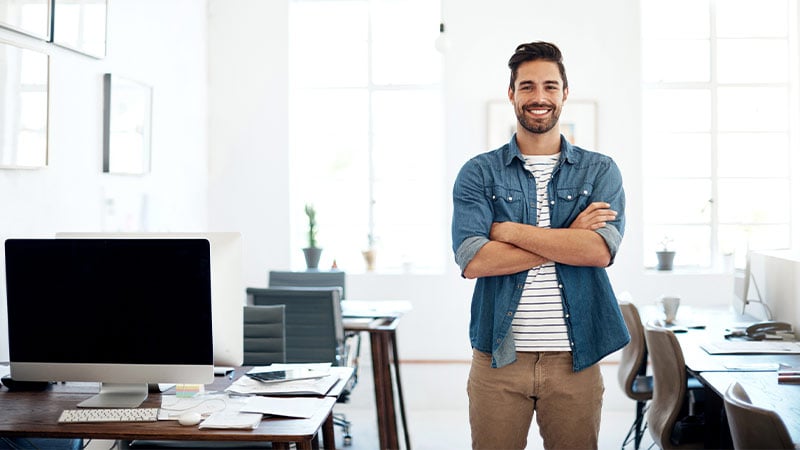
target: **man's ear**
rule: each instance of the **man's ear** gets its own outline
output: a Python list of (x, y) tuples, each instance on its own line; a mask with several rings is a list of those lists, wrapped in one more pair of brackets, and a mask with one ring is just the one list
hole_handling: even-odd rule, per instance
[(566, 101), (568, 97), (569, 89), (564, 87), (563, 94), (562, 102), (564, 102)]
[(509, 85), (508, 92), (508, 96), (509, 100), (513, 103), (514, 99), (514, 89), (510, 86)]

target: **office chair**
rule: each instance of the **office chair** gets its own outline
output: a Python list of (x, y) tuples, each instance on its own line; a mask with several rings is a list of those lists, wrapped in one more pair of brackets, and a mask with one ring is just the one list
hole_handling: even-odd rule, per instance
[(326, 287), (333, 286), (341, 288), (341, 299), (346, 299), (346, 294), (345, 284), (346, 276), (344, 271), (333, 270), (331, 271), (283, 271), (271, 270), (268, 274), (268, 287)]
[[(285, 305), (286, 335), (286, 359), (288, 363), (317, 362), (329, 362), (337, 366), (346, 366), (355, 359), (350, 352), (354, 350), (346, 345), (342, 319), (340, 302), (341, 288), (337, 287), (280, 287), (254, 288), (246, 289), (248, 305)], [(334, 425), (342, 427), (345, 447), (352, 443), (351, 424), (342, 414), (334, 414)], [(341, 401), (345, 401), (353, 386), (352, 381), (343, 390)]]
[(621, 388), (628, 397), (636, 402), (636, 413), (635, 418), (622, 444), (623, 448), (632, 442), (635, 449), (639, 449), (647, 425), (644, 419), (648, 401), (652, 399), (653, 393), (653, 375), (647, 375), (647, 369), (648, 355), (643, 324), (637, 308), (634, 304), (628, 301), (621, 301), (619, 306), (631, 337), (629, 344), (623, 348), (617, 376)]
[(729, 386), (724, 395), (724, 404), (733, 443), (735, 449), (792, 449), (796, 448), (784, 423), (776, 412), (753, 405), (748, 395), (744, 389), (737, 381)]
[(275, 305), (269, 306), (264, 305), (260, 306), (244, 306), (243, 317), (243, 334), (244, 366), (256, 366), (274, 363), (286, 363), (285, 312), (285, 305)]
[(671, 330), (659, 327), (649, 322), (645, 328), (645, 336), (653, 374), (653, 395), (647, 413), (647, 427), (654, 443), (663, 449), (703, 448), (702, 435), (703, 420), (701, 416), (693, 414), (695, 408), (690, 404), (687, 386), (687, 374), (683, 353), (677, 339)]
[[(346, 273), (340, 270), (322, 271), (311, 270), (303, 271), (291, 271), (269, 270), (268, 275), (268, 287), (326, 287), (333, 286), (341, 288), (341, 300), (346, 299)], [(344, 365), (354, 368), (354, 375), (345, 387), (337, 402), (346, 403), (349, 399), (350, 394), (357, 384), (358, 380), (358, 359), (360, 355), (361, 341), (361, 332), (345, 332), (345, 353), (349, 358)], [(349, 433), (351, 423), (344, 414), (336, 413), (334, 417), (334, 424), (345, 429), (345, 446), (352, 442)]]

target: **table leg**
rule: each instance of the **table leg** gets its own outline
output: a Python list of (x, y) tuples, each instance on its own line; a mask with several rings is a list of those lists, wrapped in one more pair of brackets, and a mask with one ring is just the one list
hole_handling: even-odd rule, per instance
[(392, 331), (391, 336), (391, 342), (395, 372), (395, 376), (402, 424), (406, 446), (406, 450), (411, 450), (411, 441), (410, 441), (403, 396), (402, 385), (400, 376), (399, 357), (397, 347), (396, 332)]
[(373, 371), (379, 438), (381, 450), (394, 449), (399, 449), (392, 382), (389, 348), (390, 343), (386, 332), (375, 331), (370, 333)]
[(328, 450), (335, 450), (336, 446), (335, 441), (334, 427), (333, 418), (333, 412), (332, 410), (324, 423), (322, 429), (324, 449)]

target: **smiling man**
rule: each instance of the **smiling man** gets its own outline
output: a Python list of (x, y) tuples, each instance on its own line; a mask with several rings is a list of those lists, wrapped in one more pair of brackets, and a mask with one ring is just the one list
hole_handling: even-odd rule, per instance
[(524, 449), (534, 414), (546, 449), (597, 449), (604, 386), (597, 361), (627, 344), (629, 336), (605, 270), (614, 260), (623, 236), (625, 199), (620, 171), (610, 157), (572, 145), (559, 133), (559, 118), (569, 92), (561, 51), (551, 43), (535, 42), (519, 45), (508, 63), (511, 72), (508, 96), (518, 119), (517, 130), (507, 145), (472, 158), (461, 168), (453, 189), (452, 247), (464, 278), (476, 279), (471, 308), (470, 335), (473, 357), (467, 388), (473, 449)]

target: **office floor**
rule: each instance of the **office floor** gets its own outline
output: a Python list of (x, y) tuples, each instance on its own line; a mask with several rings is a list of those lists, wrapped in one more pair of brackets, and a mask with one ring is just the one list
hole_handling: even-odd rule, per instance
[[(465, 385), (469, 367), (468, 363), (449, 363), (443, 364), (425, 363), (421, 364), (403, 364), (401, 373), (411, 445), (414, 450), (445, 450), (470, 448), (470, 442)], [(345, 448), (340, 426), (335, 428), (337, 448), (347, 450), (378, 450), (378, 438), (370, 363), (362, 359), (358, 384), (351, 395), (349, 402), (337, 404), (334, 411), (338, 413), (344, 413), (353, 424), (351, 431), (352, 445)], [(599, 445), (599, 449), (619, 449), (634, 417), (635, 403), (625, 397), (618, 386), (616, 378), (616, 365), (605, 363), (602, 367), (606, 389)], [(528, 438), (528, 449), (543, 448), (537, 430), (533, 425)], [(87, 448), (91, 450), (106, 450), (112, 445), (111, 441), (93, 441)], [(647, 449), (651, 442), (648, 435), (640, 448)]]

